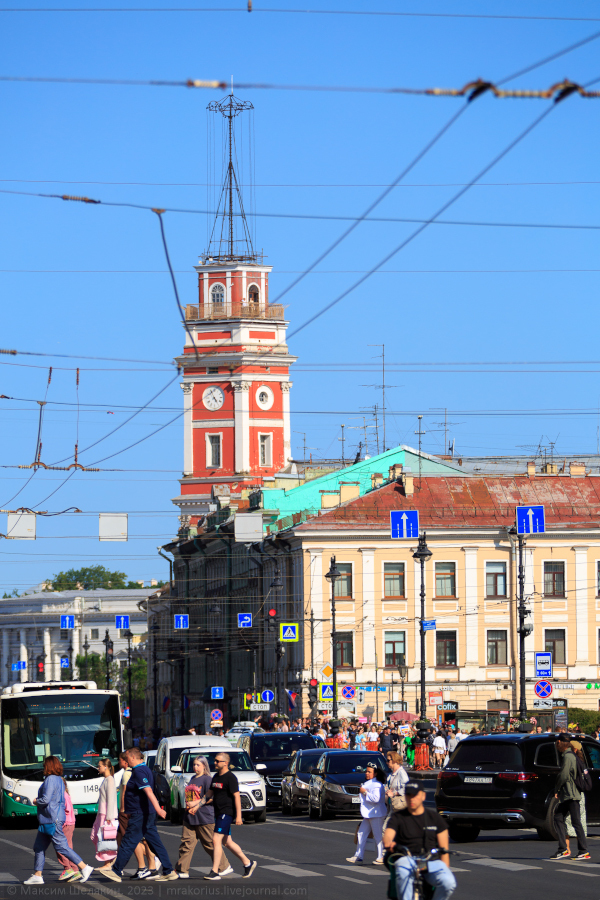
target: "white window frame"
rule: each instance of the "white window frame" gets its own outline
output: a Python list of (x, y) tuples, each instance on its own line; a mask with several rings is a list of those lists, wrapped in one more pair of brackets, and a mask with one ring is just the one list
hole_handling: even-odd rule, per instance
[[(211, 307), (218, 307), (224, 309), (226, 308), (227, 298), (227, 290), (226, 285), (219, 282), (215, 282), (210, 286), (209, 291), (210, 303)], [(222, 303), (214, 301), (213, 296), (214, 289), (218, 287), (222, 288), (223, 295), (223, 299)]]
[(546, 646), (546, 632), (549, 630), (563, 630), (565, 639), (565, 663), (557, 663), (553, 658), (553, 666), (566, 667), (569, 665), (568, 660), (569, 645), (568, 628), (564, 625), (557, 624), (552, 626), (551, 625), (543, 626), (543, 645), (544, 651)]
[(262, 294), (260, 286), (254, 282), (248, 285), (246, 296), (246, 301), (249, 306), (250, 302), (250, 292), (253, 287), (258, 291), (258, 304), (260, 307), (262, 298)]
[[(509, 568), (508, 561), (500, 559), (486, 559), (483, 561), (484, 571), (484, 583), (483, 587), (484, 593), (484, 599), (496, 600), (500, 602), (507, 601), (509, 598)], [(506, 594), (502, 597), (498, 597), (487, 594), (487, 564), (504, 564), (505, 568), (505, 572)]]
[[(550, 557), (541, 560), (541, 591), (543, 600), (562, 602), (568, 600), (568, 563), (567, 559), (561, 558)], [(563, 596), (545, 595), (545, 588), (544, 567), (546, 563), (562, 563), (564, 567), (564, 592)]]
[[(458, 590), (458, 564), (456, 560), (448, 559), (447, 560), (441, 559), (435, 559), (433, 567), (434, 591), (434, 595), (433, 599), (442, 601), (447, 600), (453, 601), (457, 599), (459, 595)], [(452, 564), (454, 567), (454, 574), (455, 592), (454, 596), (437, 596), (437, 570), (436, 568), (437, 564)]]
[[(398, 602), (402, 603), (407, 601), (407, 566), (405, 561), (399, 560), (387, 559), (382, 561), (381, 566), (381, 585), (382, 587), (381, 594), (383, 602)], [(404, 571), (404, 596), (400, 597), (387, 597), (385, 593), (385, 568), (386, 564), (401, 565)]]
[[(258, 432), (258, 466), (264, 468), (272, 467), (273, 463), (273, 432)], [(262, 443), (261, 439), (265, 437), (269, 438), (267, 444), (268, 450), (268, 460), (263, 464), (261, 460), (261, 453)]]
[[(507, 626), (500, 625), (497, 627), (485, 627), (485, 651), (486, 667), (498, 668), (496, 667), (507, 668), (510, 664), (510, 628)], [(504, 631), (506, 635), (506, 663), (492, 663), (488, 662), (488, 633), (491, 631)]]
[[(218, 469), (223, 468), (223, 432), (205, 432), (206, 458), (206, 469)], [(217, 466), (213, 465), (212, 460), (212, 447), (210, 439), (212, 437), (218, 437), (220, 446), (220, 464)]]

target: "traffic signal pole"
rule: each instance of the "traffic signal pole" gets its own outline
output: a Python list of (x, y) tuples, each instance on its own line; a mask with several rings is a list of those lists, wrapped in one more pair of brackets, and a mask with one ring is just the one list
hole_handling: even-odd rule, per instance
[(519, 712), (519, 717), (524, 721), (527, 712), (526, 701), (525, 649), (525, 639), (527, 631), (525, 625), (525, 617), (527, 613), (524, 597), (524, 584), (525, 576), (524, 572), (523, 555), (525, 544), (524, 539), (522, 535), (518, 535), (518, 574), (519, 596), (518, 610), (519, 654), (519, 685), (520, 689)]

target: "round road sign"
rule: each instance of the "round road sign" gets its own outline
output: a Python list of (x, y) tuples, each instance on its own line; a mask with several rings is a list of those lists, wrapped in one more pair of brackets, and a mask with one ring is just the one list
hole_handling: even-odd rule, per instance
[(351, 700), (355, 698), (356, 691), (354, 685), (346, 684), (342, 689), (341, 693), (344, 699)]
[(552, 685), (549, 681), (545, 680), (539, 680), (535, 685), (534, 690), (536, 695), (540, 698), (547, 698), (551, 696), (553, 690)]
[(265, 703), (270, 703), (274, 701), (274, 692), (270, 690), (266, 690), (262, 692), (262, 702)]
[(218, 709), (215, 709), (211, 711), (211, 719), (218, 720), (222, 719), (223, 715), (222, 711)]

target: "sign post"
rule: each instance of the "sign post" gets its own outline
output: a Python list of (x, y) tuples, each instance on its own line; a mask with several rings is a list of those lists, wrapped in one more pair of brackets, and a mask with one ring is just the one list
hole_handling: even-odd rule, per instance
[(529, 612), (525, 604), (524, 536), (545, 533), (545, 511), (542, 505), (516, 507), (516, 527), (509, 530), (509, 535), (517, 533), (518, 541), (518, 625), (517, 630), (519, 637), (519, 680), (520, 684), (519, 697), (519, 715), (521, 719), (525, 719), (527, 711), (526, 700), (525, 638), (534, 628), (530, 623), (525, 624), (525, 619)]

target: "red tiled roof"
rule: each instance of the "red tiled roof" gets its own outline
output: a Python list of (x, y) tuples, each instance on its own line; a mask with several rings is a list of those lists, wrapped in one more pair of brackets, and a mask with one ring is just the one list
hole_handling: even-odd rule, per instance
[(414, 479), (414, 494), (406, 498), (402, 485), (390, 483), (359, 498), (312, 518), (297, 528), (299, 532), (357, 527), (377, 530), (388, 529), (390, 510), (419, 509), (420, 528), (426, 529), (510, 527), (515, 521), (515, 506), (544, 505), (547, 528), (566, 526), (573, 528), (600, 527), (600, 478), (592, 477), (549, 476), (530, 478), (526, 476), (463, 476), (429, 476)]

